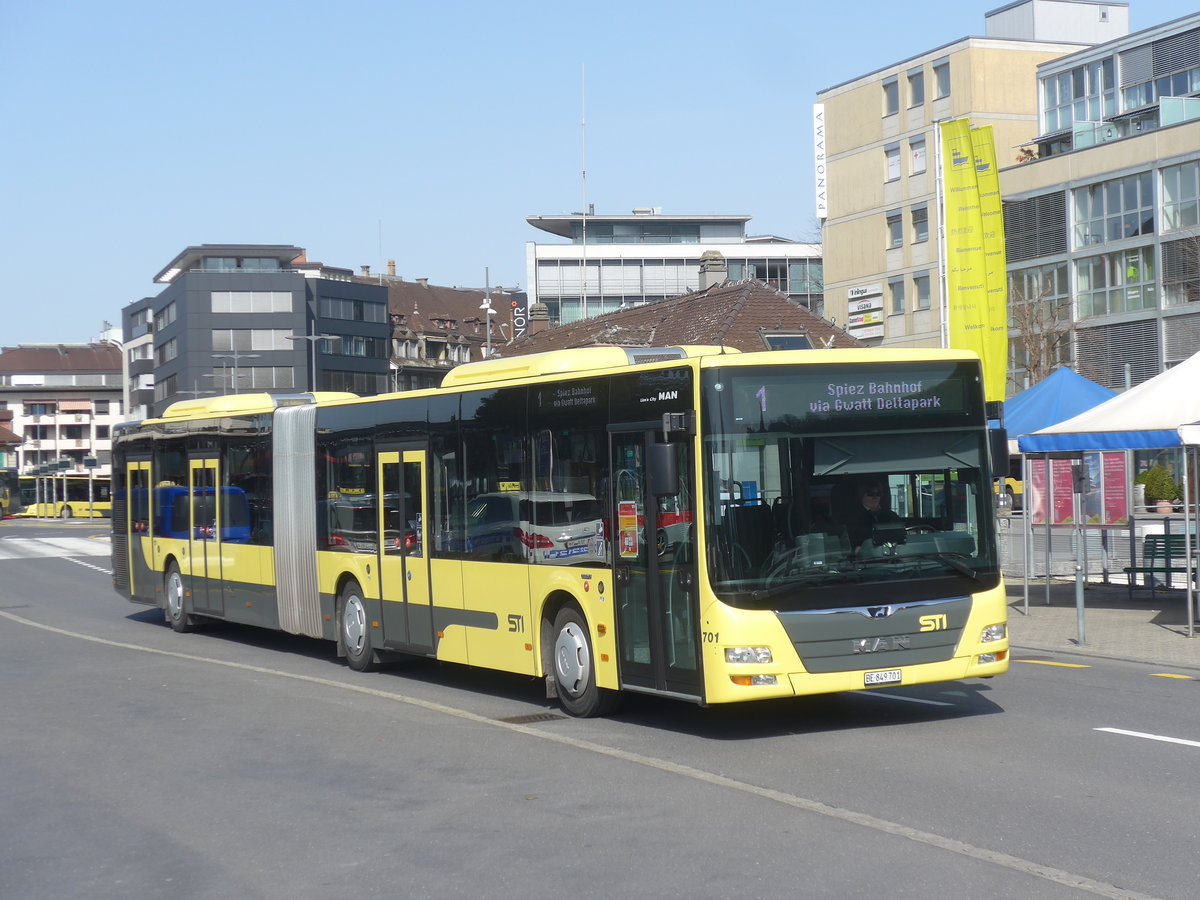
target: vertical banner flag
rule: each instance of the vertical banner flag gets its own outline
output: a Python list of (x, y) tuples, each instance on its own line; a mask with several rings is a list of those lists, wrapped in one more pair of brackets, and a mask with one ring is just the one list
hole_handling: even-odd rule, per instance
[(944, 183), (945, 261), (949, 347), (976, 351), (983, 361), (986, 399), (1004, 401), (1007, 376), (1007, 285), (1002, 212), (994, 147), (991, 127), (972, 129), (967, 118), (940, 123)]

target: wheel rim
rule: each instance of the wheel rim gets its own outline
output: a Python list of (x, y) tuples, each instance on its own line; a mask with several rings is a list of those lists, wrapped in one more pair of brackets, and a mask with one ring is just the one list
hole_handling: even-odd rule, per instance
[(181, 575), (178, 571), (172, 571), (169, 575), (166, 589), (168, 613), (172, 620), (179, 620), (183, 615), (183, 598), (184, 593)]
[(586, 638), (579, 624), (572, 622), (565, 625), (559, 633), (555, 647), (556, 672), (559, 683), (572, 695), (580, 695), (587, 686), (590, 670), (590, 658)]
[(346, 599), (343, 611), (342, 624), (343, 637), (347, 652), (356, 656), (362, 652), (366, 635), (366, 612), (361, 598), (353, 594)]
[(68, 519), (72, 518), (73, 514), (71, 508), (67, 506), (64, 506), (60, 515), (60, 517), (64, 519)]

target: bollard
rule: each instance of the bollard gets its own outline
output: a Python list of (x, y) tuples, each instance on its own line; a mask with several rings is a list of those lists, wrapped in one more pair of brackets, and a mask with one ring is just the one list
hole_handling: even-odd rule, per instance
[(1077, 620), (1077, 644), (1080, 646), (1086, 646), (1085, 634), (1084, 613), (1084, 593), (1083, 566), (1077, 562), (1075, 568), (1076, 576), (1075, 593)]

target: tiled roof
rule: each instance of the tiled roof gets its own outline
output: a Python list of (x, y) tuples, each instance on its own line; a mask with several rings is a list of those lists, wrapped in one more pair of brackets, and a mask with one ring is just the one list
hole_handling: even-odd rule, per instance
[(18, 445), (22, 443), (23, 439), (6, 426), (0, 424), (0, 445)]
[[(393, 335), (403, 338), (404, 334), (443, 337), (448, 340), (483, 345), (486, 341), (484, 322), (485, 310), (480, 308), (484, 298), (483, 289), (462, 289), (401, 280), (391, 277), (356, 276), (352, 280), (359, 283), (382, 284), (387, 288), (389, 313), (394, 317)], [(509, 296), (497, 291), (491, 295), (492, 305), (497, 312), (494, 318), (493, 342), (502, 341), (502, 333), (497, 326), (501, 322), (510, 323)]]
[(837, 348), (864, 347), (863, 343), (845, 331), (760, 281), (748, 280), (720, 285), (705, 290), (595, 317), (533, 334), (500, 349), (505, 356), (599, 345), (638, 346), (668, 346), (706, 344), (719, 344), (745, 351), (768, 350), (763, 334), (806, 332), (814, 347), (828, 345)]
[(11, 348), (7, 347), (0, 349), (0, 372), (12, 373), (87, 372), (120, 372), (122, 367), (121, 350), (114, 344), (62, 344), (56, 345), (44, 344), (28, 345)]

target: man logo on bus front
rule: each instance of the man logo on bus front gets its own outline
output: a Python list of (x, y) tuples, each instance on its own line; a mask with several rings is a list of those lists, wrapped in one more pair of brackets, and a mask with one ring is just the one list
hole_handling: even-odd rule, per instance
[(883, 618), (887, 618), (891, 616), (893, 612), (892, 606), (883, 606), (881, 607), (869, 607), (867, 611), (870, 617), (876, 619)]

